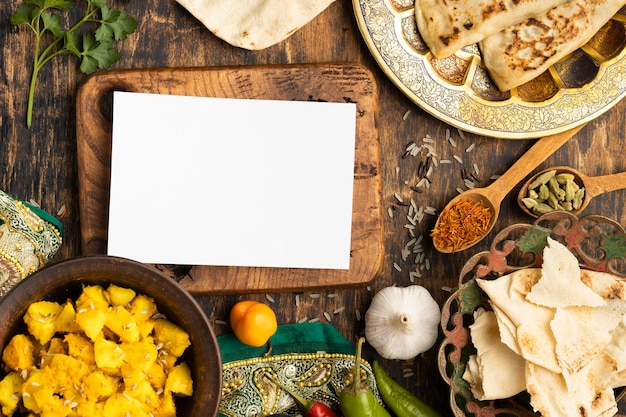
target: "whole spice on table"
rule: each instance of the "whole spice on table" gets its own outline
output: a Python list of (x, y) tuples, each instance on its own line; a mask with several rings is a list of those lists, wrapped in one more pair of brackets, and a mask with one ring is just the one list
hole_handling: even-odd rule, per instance
[[(11, 23), (18, 25), (26, 25), (34, 32), (35, 40), (33, 47), (33, 67), (30, 83), (27, 110), (27, 126), (31, 127), (35, 88), (39, 72), (45, 64), (54, 58), (61, 55), (73, 55), (81, 59), (80, 70), (87, 75), (99, 69), (108, 68), (121, 58), (121, 54), (113, 45), (113, 41), (126, 39), (127, 35), (133, 33), (137, 27), (137, 22), (124, 12), (107, 7), (107, 0), (86, 0), (86, 7), (82, 17), (67, 29), (63, 27), (63, 17), (60, 12), (69, 12), (74, 6), (75, 1), (65, 0), (24, 0), (24, 4), (20, 6), (15, 14), (11, 16)], [(93, 31), (85, 30), (87, 25), (93, 25)], [(49, 43), (45, 46), (42, 42), (49, 39)]]
[(309, 400), (305, 398), (283, 384), (275, 378), (267, 374), (266, 373), (266, 378), (289, 394), (302, 408), (306, 410), (305, 417), (338, 417), (327, 405), (321, 402)]
[(426, 288), (418, 285), (411, 285), (404, 287), (390, 286), (382, 289), (375, 294), (365, 315), (365, 336), (367, 340), (383, 358), (390, 359), (409, 360), (431, 348), (437, 340), (440, 321), (440, 307)]
[(436, 246), (454, 251), (464, 246), (472, 243), (484, 236), (488, 231), (492, 216), (491, 211), (480, 202), (467, 199), (461, 199), (455, 204), (441, 213), (437, 227), (431, 231), (431, 236)]
[(372, 365), (374, 374), (378, 388), (384, 403), (394, 413), (396, 417), (440, 417), (439, 413), (414, 395), (409, 391), (394, 380), (385, 372), (376, 360)]
[(358, 342), (354, 367), (352, 374), (352, 382), (346, 386), (340, 394), (339, 399), (340, 403), (340, 407), (344, 417), (392, 417), (387, 411), (377, 400), (372, 391), (368, 387), (361, 383), (361, 360), (362, 348), (365, 338), (361, 337)]
[(246, 300), (236, 303), (232, 308), (230, 314), (230, 324), (236, 336), (242, 343), (256, 347), (263, 346), (277, 330), (277, 321), (275, 313), (268, 305), (252, 300)]

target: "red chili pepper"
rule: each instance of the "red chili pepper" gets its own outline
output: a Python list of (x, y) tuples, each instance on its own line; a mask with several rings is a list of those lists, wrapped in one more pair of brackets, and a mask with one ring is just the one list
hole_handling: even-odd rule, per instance
[(307, 399), (296, 393), (274, 378), (267, 374), (265, 375), (271, 382), (275, 384), (279, 387), (287, 392), (300, 406), (306, 410), (306, 417), (338, 417), (327, 405), (321, 402), (315, 402)]
[(335, 413), (327, 406), (323, 403), (319, 402), (314, 402), (308, 410), (305, 417), (337, 417)]

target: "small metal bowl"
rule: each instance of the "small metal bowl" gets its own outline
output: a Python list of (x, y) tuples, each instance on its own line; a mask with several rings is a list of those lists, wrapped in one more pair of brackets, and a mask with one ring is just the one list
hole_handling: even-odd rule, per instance
[[(513, 397), (495, 401), (480, 401), (474, 398), (468, 384), (464, 381), (463, 376), (469, 355), (475, 351), (470, 338), (469, 327), (473, 322), (473, 313), (480, 307), (490, 309), (488, 299), (476, 283), (476, 278), (494, 279), (520, 269), (540, 267), (542, 260), (542, 251), (546, 244), (548, 236), (567, 245), (579, 260), (581, 268), (612, 273), (626, 279), (626, 246), (620, 243), (625, 232), (623, 227), (617, 222), (603, 216), (591, 215), (579, 218), (568, 212), (559, 211), (546, 214), (540, 217), (532, 224), (514, 224), (504, 229), (496, 235), (488, 251), (479, 252), (471, 257), (461, 270), (457, 289), (442, 306), (441, 326), (444, 336), (438, 352), (438, 365), (441, 376), (450, 387), (450, 406), (455, 417), (483, 416), (492, 417), (499, 415), (522, 417), (537, 417), (530, 405), (529, 395), (524, 392)], [(620, 389), (616, 394), (616, 400), (624, 395), (626, 389)]]

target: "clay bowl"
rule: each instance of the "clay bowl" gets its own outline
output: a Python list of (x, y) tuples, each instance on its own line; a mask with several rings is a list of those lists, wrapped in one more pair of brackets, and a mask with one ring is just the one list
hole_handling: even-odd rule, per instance
[[(26, 333), (23, 317), (30, 304), (40, 300), (63, 302), (69, 298), (75, 301), (84, 286), (99, 284), (106, 288), (110, 284), (133, 289), (138, 293), (151, 297), (155, 300), (159, 312), (165, 314), (168, 320), (176, 324), (189, 334), (191, 344), (180, 359), (188, 364), (193, 382), (193, 395), (186, 397), (176, 397), (175, 402), (178, 416), (216, 416), (221, 397), (222, 383), (221, 359), (215, 334), (205, 314), (195, 299), (175, 281), (153, 267), (127, 259), (98, 255), (71, 259), (48, 265), (17, 284), (0, 303), (0, 349), (4, 350), (5, 346), (16, 333)], [(4, 372), (0, 370), (0, 378), (4, 377)]]

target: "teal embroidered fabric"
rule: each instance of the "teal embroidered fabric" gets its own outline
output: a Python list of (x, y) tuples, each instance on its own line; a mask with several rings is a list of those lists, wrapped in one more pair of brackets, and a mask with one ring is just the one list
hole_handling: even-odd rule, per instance
[[(218, 337), (223, 366), (223, 382), (222, 397), (218, 417), (248, 417), (265, 416), (277, 413), (285, 413), (291, 415), (304, 415), (303, 411), (288, 394), (270, 380), (274, 378), (309, 400), (321, 401), (339, 414), (338, 395), (353, 376), (355, 347), (344, 338), (332, 325), (317, 322), (282, 325), (271, 339), (271, 351), (268, 345), (258, 348), (247, 346), (238, 341), (233, 334), (226, 334)], [(380, 402), (380, 398), (370, 364), (363, 359), (359, 377), (369, 386)]]
[(30, 204), (17, 199), (0, 190), (0, 297), (2, 297), (19, 282), (46, 264), (57, 252), (62, 242), (62, 225), (60, 221), (45, 211)]

